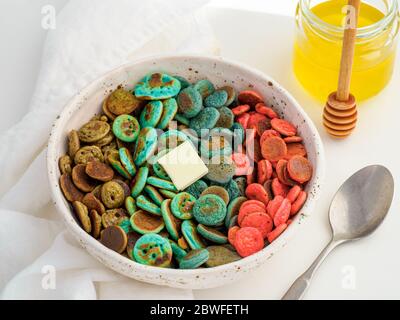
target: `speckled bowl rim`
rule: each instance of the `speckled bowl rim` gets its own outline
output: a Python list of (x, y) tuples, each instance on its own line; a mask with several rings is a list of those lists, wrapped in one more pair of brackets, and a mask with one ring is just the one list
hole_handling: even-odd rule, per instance
[[(311, 120), (291, 94), (274, 80), (263, 73), (249, 66), (220, 57), (197, 55), (156, 55), (136, 60), (120, 66), (104, 74), (83, 89), (69, 101), (54, 123), (48, 143), (47, 158), (48, 175), (52, 197), (55, 205), (62, 217), (69, 231), (79, 239), (84, 239), (88, 246), (93, 246), (108, 258), (112, 259), (117, 263), (130, 264), (135, 271), (142, 272), (148, 275), (156, 276), (162, 274), (164, 278), (169, 276), (173, 277), (189, 275), (194, 276), (206, 276), (212, 274), (217, 274), (229, 270), (242, 268), (246, 270), (246, 266), (262, 261), (264, 263), (276, 252), (285, 246), (303, 224), (304, 218), (311, 216), (316, 201), (320, 194), (325, 172), (325, 158), (323, 145), (319, 133)], [(308, 215), (298, 215), (284, 233), (273, 242), (257, 253), (232, 263), (210, 268), (187, 270), (163, 268), (142, 265), (127, 258), (118, 253), (107, 248), (86, 232), (71, 218), (71, 210), (64, 203), (64, 197), (58, 185), (57, 173), (58, 169), (56, 156), (57, 145), (61, 140), (62, 128), (73, 113), (79, 110), (81, 97), (91, 92), (111, 74), (122, 72), (128, 67), (133, 67), (144, 62), (165, 60), (177, 58), (186, 59), (202, 59), (218, 63), (226, 64), (238, 69), (246, 71), (264, 79), (266, 83), (271, 83), (288, 98), (287, 99), (301, 116), (313, 134), (316, 153), (316, 165), (314, 169), (314, 194), (312, 199), (308, 198), (302, 209)]]

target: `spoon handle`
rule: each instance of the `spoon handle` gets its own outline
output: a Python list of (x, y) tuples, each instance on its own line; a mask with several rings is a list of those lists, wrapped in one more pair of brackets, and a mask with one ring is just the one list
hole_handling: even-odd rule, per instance
[(282, 298), (282, 300), (301, 300), (306, 290), (309, 286), (312, 278), (316, 270), (332, 250), (342, 242), (332, 239), (326, 247), (322, 251), (309, 268), (300, 276), (297, 279)]

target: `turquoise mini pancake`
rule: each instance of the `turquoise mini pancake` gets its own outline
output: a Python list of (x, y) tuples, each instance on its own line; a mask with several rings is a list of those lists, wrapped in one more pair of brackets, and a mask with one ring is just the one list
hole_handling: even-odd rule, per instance
[(171, 205), (171, 210), (174, 216), (179, 219), (183, 220), (187, 220), (192, 218), (193, 217), (192, 213), (192, 209), (194, 204), (196, 200), (196, 198), (189, 193), (185, 192), (181, 192), (176, 195), (172, 200)]
[(236, 252), (231, 250), (224, 246), (211, 246), (206, 249), (209, 253), (209, 258), (206, 263), (207, 268), (208, 267), (215, 267), (226, 264), (234, 262), (240, 260), (241, 258)]
[(181, 248), (179, 246), (175, 241), (171, 240), (169, 240), (172, 249), (173, 255), (178, 262), (185, 256), (187, 255), (187, 252)]
[(156, 127), (163, 130), (167, 128), (171, 120), (173, 120), (177, 112), (178, 108), (177, 101), (173, 98), (169, 98), (171, 99), (164, 100), (162, 104), (163, 104), (163, 112), (161, 118)]
[(244, 140), (245, 135), (245, 131), (243, 127), (240, 123), (236, 122), (234, 122), (231, 128), (231, 131), (232, 129), (234, 135), (233, 144), (235, 151), (237, 148), (237, 146), (242, 145)]
[(223, 90), (218, 90), (216, 91), (210, 95), (204, 100), (204, 104), (206, 107), (210, 107), (219, 108), (225, 105), (226, 101), (227, 103), (228, 96), (227, 92)]
[(126, 232), (124, 233), (128, 233), (132, 231), (132, 229), (131, 225), (130, 220), (126, 219), (120, 222), (119, 227), (120, 227)]
[(206, 263), (209, 258), (209, 253), (207, 249), (199, 249), (197, 250), (192, 250), (187, 254), (180, 260), (179, 265), (180, 269), (195, 269)]
[(179, 113), (189, 119), (195, 117), (200, 112), (203, 107), (202, 102), (202, 98), (200, 93), (192, 87), (188, 87), (181, 91), (178, 96), (177, 100)]
[(161, 215), (161, 210), (159, 207), (144, 196), (143, 195), (139, 195), (136, 199), (136, 206), (147, 212), (151, 213), (155, 215)]
[(119, 149), (119, 154), (120, 160), (122, 164), (128, 173), (132, 176), (134, 176), (136, 173), (136, 167), (134, 163), (133, 159), (130, 152), (127, 148), (124, 147)]
[(235, 180), (231, 179), (228, 183), (224, 185), (224, 187), (228, 192), (230, 199), (234, 199), (238, 197), (242, 196), (242, 194), (240, 189), (238, 185)]
[(228, 239), (226, 235), (219, 231), (201, 224), (199, 224), (198, 226), (197, 224), (197, 229), (198, 233), (206, 239), (212, 242), (219, 244), (224, 244), (228, 243)]
[(234, 216), (238, 215), (240, 207), (241, 206), (243, 202), (247, 201), (247, 198), (241, 196), (231, 200), (227, 208), (227, 214), (225, 220), (225, 226), (228, 228), (229, 225), (231, 220)]
[(135, 212), (137, 211), (137, 209), (136, 202), (134, 198), (130, 196), (129, 196), (125, 198), (125, 207), (130, 216)]
[(213, 108), (209, 107), (211, 108), (206, 108), (202, 110), (199, 114), (190, 121), (189, 126), (192, 129), (196, 132), (198, 136), (203, 136), (202, 131), (202, 130), (213, 129), (216, 124), (220, 116), (219, 111), (215, 108)]
[(157, 189), (150, 185), (146, 185), (144, 189), (144, 190), (146, 193), (157, 206), (161, 206), (161, 204), (164, 200), (164, 199)]
[(125, 142), (134, 142), (137, 138), (139, 134), (140, 128), (140, 127), (139, 123), (135, 117), (128, 115), (124, 114), (119, 116), (115, 119), (113, 123), (112, 130), (115, 136), (119, 139)]
[(202, 80), (200, 80), (193, 85), (194, 89), (198, 91), (201, 95), (203, 99), (210, 95), (210, 94), (214, 93), (215, 89), (214, 85), (208, 80), (204, 79)]
[(218, 196), (222, 199), (223, 199), (226, 205), (228, 205), (230, 200), (230, 197), (228, 192), (223, 186), (213, 185), (211, 186), (210, 186), (202, 192), (201, 196), (203, 196), (207, 194), (213, 194)]
[(155, 128), (159, 122), (163, 113), (163, 103), (160, 101), (149, 101), (143, 109), (140, 115), (139, 122), (141, 128), (150, 127), (151, 127)]
[(235, 173), (236, 168), (234, 163), (230, 157), (224, 156), (216, 156), (212, 158), (207, 165), (209, 172), (205, 177), (211, 181), (219, 183), (227, 183), (231, 180)]
[(178, 193), (167, 190), (163, 189), (159, 189), (159, 191), (164, 197), (169, 199), (173, 199), (177, 194)]
[(129, 220), (132, 228), (135, 231), (141, 234), (155, 233), (159, 233), (164, 227), (164, 222), (162, 218), (163, 217), (156, 216), (146, 212), (142, 210), (138, 210), (131, 216)]
[(184, 128), (179, 130), (186, 135), (196, 148), (199, 144), (199, 139), (198, 135), (196, 131), (190, 128)]
[(141, 166), (147, 160), (152, 156), (157, 148), (157, 131), (153, 128), (147, 127), (142, 129), (141, 129), (135, 146), (134, 161), (137, 166)]
[(168, 149), (172, 149), (178, 146), (189, 139), (186, 135), (186, 134), (181, 131), (175, 130), (169, 130), (160, 135), (158, 145), (159, 150)]
[(184, 238), (191, 249), (198, 249), (205, 248), (205, 246), (203, 242), (199, 236), (196, 229), (196, 226), (192, 220), (185, 220), (182, 222), (181, 229), (182, 233), (184, 237)]
[(228, 96), (227, 100), (224, 106), (228, 107), (229, 106), (236, 100), (237, 96), (236, 90), (233, 88), (229, 86), (225, 86), (223, 87), (222, 87), (218, 90), (223, 90), (227, 92)]
[(162, 202), (161, 207), (161, 211), (162, 215), (166, 228), (170, 235), (173, 240), (177, 241), (179, 238), (179, 232), (181, 223), (180, 222), (172, 213), (171, 208), (171, 199), (167, 199)]
[(136, 243), (133, 251), (135, 260), (137, 262), (146, 265), (161, 267), (167, 267), (170, 265), (172, 258), (172, 249), (168, 239), (164, 238), (157, 234), (152, 233), (141, 236)]
[(189, 81), (183, 77), (182, 76), (174, 75), (173, 77), (178, 80), (181, 84), (181, 90), (182, 90), (190, 86), (191, 85)]
[(144, 100), (160, 100), (167, 99), (173, 97), (177, 95), (181, 89), (181, 85), (180, 81), (166, 74), (158, 73), (154, 73), (145, 76), (134, 88), (134, 93), (137, 98)]
[(201, 193), (208, 187), (207, 183), (203, 180), (200, 179), (195, 182), (187, 188), (184, 190), (194, 196), (196, 199), (200, 197)]
[(171, 180), (169, 176), (162, 166), (156, 161), (169, 152), (169, 149), (163, 149), (165, 150), (161, 150), (158, 154), (153, 156), (148, 162), (151, 164), (152, 164), (153, 171), (159, 178), (167, 180)]
[(209, 136), (223, 136), (232, 146), (232, 142), (234, 138), (234, 134), (233, 133), (230, 129), (220, 127), (216, 127), (212, 129), (211, 129), (209, 133)]
[(238, 215), (236, 215), (231, 218), (227, 227), (229, 229), (235, 226), (238, 226)]
[(132, 178), (131, 174), (127, 171), (123, 165), (120, 160), (119, 152), (116, 150), (114, 150), (110, 152), (107, 158), (107, 160), (116, 172), (126, 179), (130, 180)]
[(221, 155), (230, 156), (232, 155), (232, 148), (230, 144), (226, 138), (222, 136), (209, 136), (209, 137), (202, 139), (200, 143), (200, 153), (203, 158), (211, 158), (215, 156)]
[(191, 119), (186, 118), (184, 115), (177, 113), (174, 118), (174, 120), (175, 120), (187, 126), (189, 126), (190, 120)]
[(131, 184), (131, 195), (134, 199), (135, 198), (141, 193), (145, 186), (148, 177), (149, 171), (148, 167), (140, 167), (134, 179)]
[(177, 190), (174, 184), (170, 181), (162, 179), (159, 178), (154, 176), (151, 176), (147, 178), (147, 184), (149, 184), (157, 188), (164, 189), (171, 191), (177, 191)]
[(224, 106), (218, 109), (220, 116), (217, 123), (216, 124), (217, 127), (228, 128), (228, 129), (231, 128), (234, 122), (234, 115), (230, 108)]
[(216, 226), (220, 224), (225, 219), (227, 210), (225, 202), (218, 196), (213, 194), (206, 194), (208, 195), (201, 196), (195, 203), (193, 207), (193, 216), (198, 222), (207, 226)]
[(240, 196), (245, 196), (245, 190), (247, 186), (247, 184), (246, 177), (238, 177), (234, 179), (233, 179), (236, 183), (238, 187), (240, 192)]

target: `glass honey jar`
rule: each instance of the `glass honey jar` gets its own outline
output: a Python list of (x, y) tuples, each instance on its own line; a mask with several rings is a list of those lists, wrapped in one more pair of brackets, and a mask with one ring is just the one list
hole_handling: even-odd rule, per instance
[[(305, 89), (312, 95), (321, 101), (325, 101), (328, 95), (337, 88), (344, 27), (348, 8), (346, 0), (299, 0), (296, 16), (297, 29), (294, 50), (293, 66), (296, 77)], [(393, 72), (395, 59), (400, 18), (397, 0), (381, 0), (369, 1), (365, 0), (361, 2), (356, 42), (351, 88), (352, 94), (356, 96), (358, 101), (364, 100), (377, 94), (388, 84)]]

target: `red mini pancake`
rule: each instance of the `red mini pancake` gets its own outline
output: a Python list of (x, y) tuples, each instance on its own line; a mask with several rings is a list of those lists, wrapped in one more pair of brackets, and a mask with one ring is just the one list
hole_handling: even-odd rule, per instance
[(259, 161), (258, 164), (257, 168), (258, 170), (258, 182), (259, 184), (263, 184), (268, 180), (271, 178), (273, 171), (272, 165), (270, 161), (264, 159), (264, 160)]
[(247, 112), (250, 110), (250, 106), (245, 104), (246, 105), (240, 105), (231, 109), (232, 113), (236, 116), (238, 116)]
[(287, 197), (286, 196), (289, 191), (289, 187), (288, 186), (281, 183), (278, 178), (274, 178), (271, 185), (272, 193), (273, 191), (274, 196), (278, 196), (279, 195), (283, 197)]
[(247, 198), (254, 200), (258, 200), (262, 202), (266, 205), (267, 205), (270, 199), (269, 200), (268, 194), (261, 184), (255, 183), (248, 185), (245, 191)]
[(293, 156), (297, 155), (305, 157), (307, 154), (307, 152), (303, 144), (299, 143), (291, 143), (287, 144), (287, 153), (285, 157), (286, 160), (288, 160), (292, 158)]
[(302, 188), (298, 185), (294, 185), (289, 191), (286, 197), (292, 204), (295, 202), (299, 195), (302, 190)]
[(287, 166), (287, 170), (290, 177), (291, 178), (296, 181), (300, 183), (304, 183), (310, 180), (312, 176), (313, 170), (311, 163), (305, 158), (301, 156), (294, 156), (288, 161)]
[(238, 226), (233, 226), (235, 227), (231, 227), (228, 231), (228, 239), (229, 243), (233, 246), (235, 245), (235, 239), (237, 231), (241, 228)]
[(251, 112), (248, 124), (248, 128), (254, 129), (257, 130), (257, 126), (258, 122), (263, 121), (261, 122), (269, 123), (269, 119), (264, 115), (256, 112)]
[(267, 212), (269, 216), (273, 219), (277, 210), (278, 210), (280, 206), (284, 199), (282, 196), (277, 196), (269, 202), (267, 208)]
[(264, 131), (265, 132), (261, 135), (260, 140), (260, 145), (262, 145), (265, 139), (272, 136), (281, 137), (279, 133), (276, 131), (272, 129), (271, 129)]
[(258, 112), (267, 116), (271, 119), (277, 118), (279, 117), (277, 113), (271, 108), (267, 106), (263, 103), (259, 103), (255, 106), (255, 110)]
[(247, 90), (243, 91), (238, 94), (238, 100), (240, 104), (247, 104), (253, 107), (258, 103), (262, 103), (264, 101), (263, 100), (262, 96), (258, 93), (252, 90)]
[(232, 159), (235, 164), (236, 169), (235, 170), (235, 175), (237, 176), (248, 175), (252, 173), (253, 168), (252, 168), (250, 160), (246, 154), (242, 153), (233, 153), (232, 155)]
[(267, 137), (263, 142), (261, 146), (261, 151), (263, 158), (272, 161), (277, 161), (285, 157), (287, 153), (287, 148), (286, 144), (283, 140), (282, 138), (273, 136), (271, 137)]
[(289, 137), (285, 137), (284, 140), (287, 144), (292, 143), (296, 143), (301, 142), (303, 141), (302, 137), (296, 136), (293, 136)]
[(241, 257), (246, 257), (251, 255), (263, 249), (264, 245), (264, 241), (261, 233), (258, 229), (251, 227), (245, 227), (238, 230), (236, 234), (234, 242), (234, 246), (236, 250)]
[(303, 206), (307, 198), (307, 193), (303, 191), (301, 191), (298, 196), (296, 200), (292, 203), (290, 215), (292, 216), (298, 213), (299, 211)]
[(278, 209), (275, 213), (273, 220), (276, 227), (282, 224), (286, 223), (289, 218), (291, 209), (291, 204), (289, 200), (288, 199), (284, 199)]
[(246, 137), (246, 154), (248, 155), (249, 159), (253, 161), (253, 163), (257, 163), (259, 161), (263, 159), (263, 157), (261, 153), (261, 148), (258, 139), (251, 135)]
[(281, 224), (267, 235), (267, 240), (271, 243), (283, 233), (283, 231), (285, 231), (287, 227), (287, 224)]
[(265, 213), (257, 212), (258, 213), (253, 213), (246, 216), (244, 218), (242, 222), (241, 227), (253, 227), (258, 229), (261, 233), (264, 239), (266, 238), (268, 233), (272, 231), (273, 227), (273, 221), (269, 215)]
[(268, 118), (265, 122), (265, 120), (261, 120), (257, 122), (256, 127), (257, 134), (261, 137), (264, 132), (271, 129), (270, 121)]
[(277, 118), (275, 118), (271, 120), (271, 127), (280, 133), (285, 136), (295, 136), (297, 132), (297, 131), (296, 127), (289, 122), (285, 120)]
[(262, 202), (258, 200), (245, 200), (247, 201), (243, 202), (240, 208), (245, 208), (245, 207), (250, 205), (254, 205), (258, 206), (261, 210), (259, 211), (266, 211), (266, 205)]
[(266, 210), (259, 207), (260, 206), (254, 205), (249, 205), (243, 208), (241, 207), (239, 211), (238, 218), (238, 225), (241, 226), (241, 224), (244, 218), (248, 215), (254, 213), (266, 213)]
[(236, 121), (241, 124), (244, 129), (247, 129), (247, 127), (250, 116), (248, 113), (244, 113), (242, 114), (236, 118)]
[(253, 167), (253, 169), (252, 173), (246, 176), (246, 180), (248, 186), (249, 185), (256, 182), (257, 180), (257, 168), (255, 167)]

